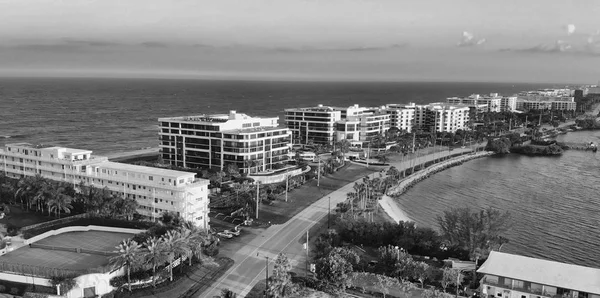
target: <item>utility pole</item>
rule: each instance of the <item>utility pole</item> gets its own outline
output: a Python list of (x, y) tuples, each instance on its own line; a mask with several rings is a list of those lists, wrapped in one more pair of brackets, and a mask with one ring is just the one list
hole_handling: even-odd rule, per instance
[(265, 292), (265, 296), (268, 297), (268, 291), (269, 275), (269, 258), (270, 257), (266, 256), (266, 281)]
[(321, 165), (321, 160), (319, 156), (318, 159), (319, 157), (318, 162), (318, 168), (317, 173), (318, 171), (318, 177), (317, 186), (320, 186), (320, 181)]
[(285, 202), (288, 202), (288, 198), (289, 186), (289, 174), (286, 174), (286, 185), (285, 198)]
[(309, 231), (307, 228), (306, 233), (306, 260), (305, 264), (306, 274), (306, 278), (308, 278), (308, 268), (309, 256), (308, 252), (309, 246)]
[(256, 219), (260, 218), (259, 217), (258, 213), (259, 209), (259, 181), (257, 181), (256, 184), (256, 215)]

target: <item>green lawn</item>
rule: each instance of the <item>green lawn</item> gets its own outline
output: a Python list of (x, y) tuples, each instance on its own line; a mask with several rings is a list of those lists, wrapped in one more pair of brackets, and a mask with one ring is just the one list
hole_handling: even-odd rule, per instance
[(23, 210), (20, 206), (9, 205), (10, 210), (9, 214), (2, 219), (0, 219), (0, 224), (5, 225), (10, 224), (14, 225), (19, 228), (43, 222), (50, 221), (55, 219), (54, 217), (50, 217), (36, 213)]

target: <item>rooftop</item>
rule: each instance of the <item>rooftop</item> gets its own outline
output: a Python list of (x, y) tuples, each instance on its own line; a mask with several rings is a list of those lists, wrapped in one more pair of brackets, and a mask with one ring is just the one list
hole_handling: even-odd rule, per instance
[(259, 126), (261, 127), (255, 127), (238, 129), (224, 130), (219, 132), (226, 134), (249, 133), (251, 132), (266, 131), (264, 132), (269, 131), (286, 130), (288, 128), (283, 126), (273, 127)]
[(595, 294), (600, 294), (600, 269), (575, 265), (540, 259), (492, 251), (485, 263), (481, 266), (477, 272), (481, 273), (510, 278), (546, 285), (585, 292)]
[(192, 174), (193, 175), (196, 173), (190, 172), (180, 171), (160, 168), (143, 166), (114, 162), (108, 161), (93, 165), (101, 168), (110, 169), (120, 171), (118, 170), (124, 171), (147, 174), (148, 175), (153, 175), (169, 177), (178, 177)]
[(24, 143), (16, 143), (6, 144), (6, 146), (21, 147), (29, 148), (34, 149), (58, 148), (52, 145), (40, 144), (34, 144), (36, 145), (29, 143), (22, 142)]

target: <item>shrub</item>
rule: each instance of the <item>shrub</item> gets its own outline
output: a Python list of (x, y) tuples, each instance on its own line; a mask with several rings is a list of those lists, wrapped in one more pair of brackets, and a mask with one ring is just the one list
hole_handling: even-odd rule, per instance
[(102, 298), (114, 298), (115, 296), (114, 292), (110, 292), (110, 293), (105, 294), (100, 297)]
[(5, 292), (7, 289), (4, 285), (0, 285), (0, 292)]
[(219, 254), (219, 249), (216, 244), (217, 243), (215, 243), (208, 246), (204, 249), (204, 253), (208, 256), (213, 257)]
[(6, 225), (7, 235), (13, 237), (11, 236), (16, 236), (18, 233), (19, 228), (13, 224), (9, 223)]
[(14, 287), (13, 286), (10, 290), (10, 294), (14, 295), (18, 295), (20, 291), (19, 290), (18, 288)]

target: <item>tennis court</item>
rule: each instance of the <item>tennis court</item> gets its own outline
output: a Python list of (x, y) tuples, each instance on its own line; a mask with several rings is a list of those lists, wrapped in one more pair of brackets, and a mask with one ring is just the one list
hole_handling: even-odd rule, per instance
[[(101, 267), (107, 265), (110, 257), (98, 254), (92, 254), (37, 248), (33, 248), (28, 246), (24, 246), (0, 257), (0, 263), (6, 263), (26, 265), (69, 270), (84, 270)], [(133, 237), (134, 234), (105, 232), (97, 231), (90, 231), (86, 232), (71, 232), (49, 237), (37, 242), (44, 245), (80, 248), (103, 251), (114, 251), (119, 242), (125, 239)]]

